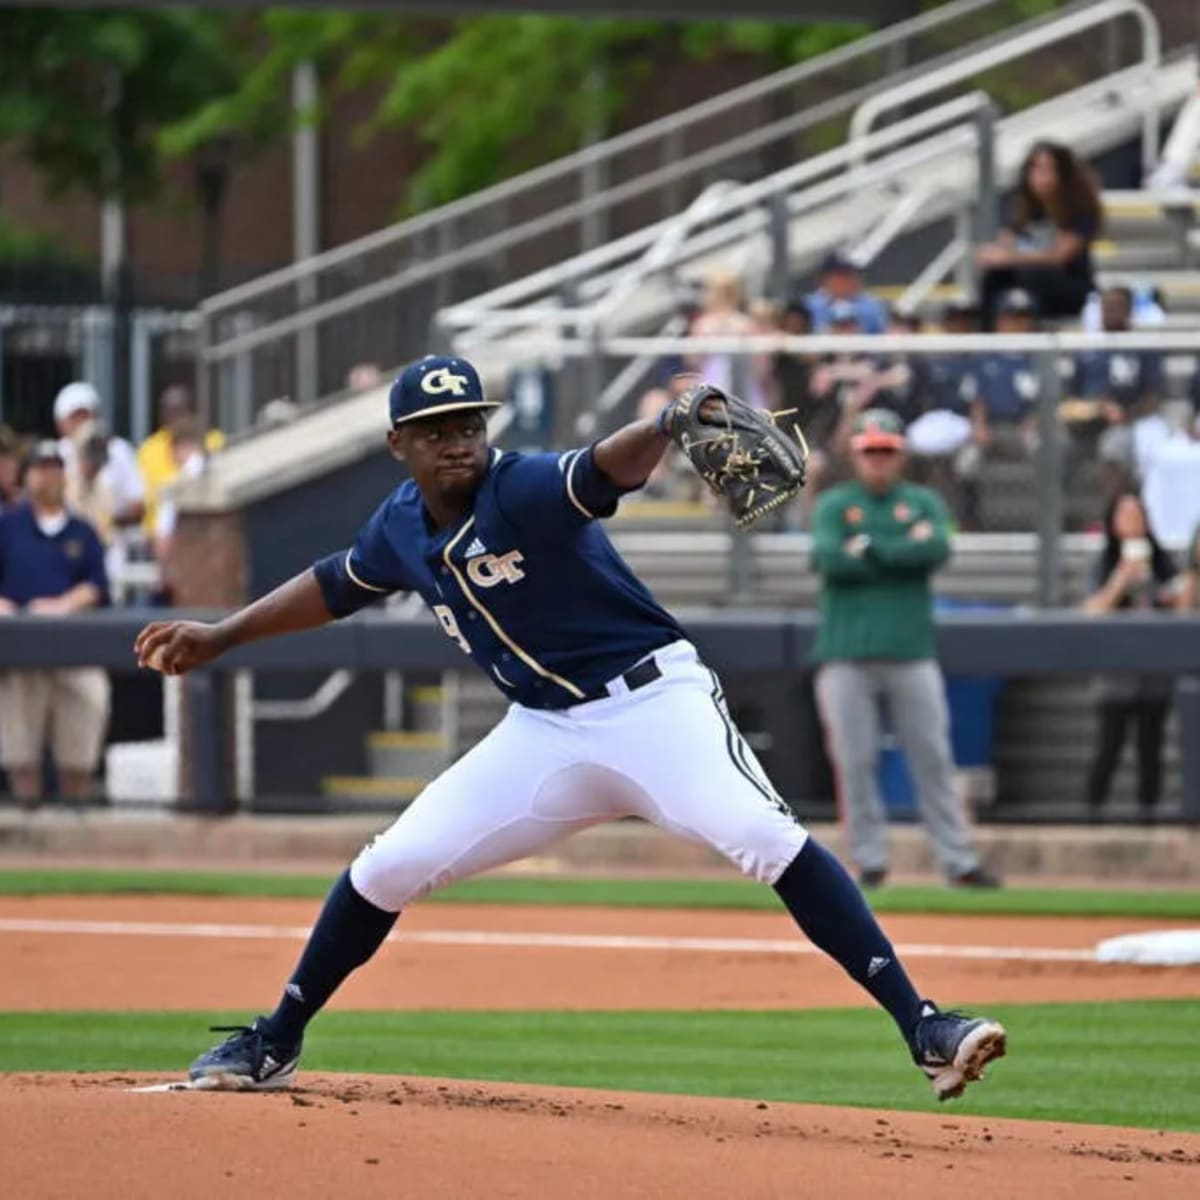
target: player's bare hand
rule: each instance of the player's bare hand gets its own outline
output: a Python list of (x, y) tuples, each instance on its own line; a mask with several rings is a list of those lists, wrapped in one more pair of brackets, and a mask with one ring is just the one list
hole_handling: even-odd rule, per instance
[(909, 532), (909, 538), (914, 541), (921, 542), (929, 540), (934, 534), (934, 528), (931, 522), (927, 520), (922, 520), (915, 523), (911, 528)]
[(214, 660), (225, 648), (217, 626), (195, 621), (168, 621), (149, 624), (137, 637), (134, 647), (139, 666), (156, 670), (168, 675), (179, 675)]

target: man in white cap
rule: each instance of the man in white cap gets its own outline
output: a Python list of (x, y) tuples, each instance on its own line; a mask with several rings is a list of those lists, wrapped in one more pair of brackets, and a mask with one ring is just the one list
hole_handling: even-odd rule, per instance
[(140, 538), (139, 527), (145, 508), (145, 487), (133, 446), (125, 439), (106, 433), (100, 419), (101, 400), (97, 389), (87, 381), (75, 381), (61, 389), (54, 400), (54, 418), (60, 437), (58, 446), (66, 470), (68, 502), (75, 511), (85, 512), (89, 520), (101, 531), (107, 545), (106, 560), (110, 576), (119, 574), (130, 550), (130, 544)]

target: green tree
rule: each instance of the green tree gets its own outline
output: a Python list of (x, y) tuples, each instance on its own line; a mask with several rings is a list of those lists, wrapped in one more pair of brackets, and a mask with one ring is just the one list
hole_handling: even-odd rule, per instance
[(253, 53), (253, 28), (245, 19), (228, 13), (182, 9), (145, 11), (6, 8), (0, 45), (0, 145), (12, 147), (43, 171), (53, 190), (81, 189), (95, 196), (135, 202), (153, 198), (162, 188), (164, 158), (158, 142), (161, 131), (221, 95), (238, 89), (240, 66)]
[(705, 23), (679, 26), (650, 21), (583, 20), (543, 16), (482, 16), (452, 22), (420, 21), (405, 16), (307, 12), (273, 12), (265, 16), (263, 52), (235, 92), (214, 101), (166, 132), (165, 142), (178, 153), (206, 138), (250, 123), (277, 124), (288, 78), (296, 62), (317, 61), (328, 89), (378, 88), (381, 98), (360, 133), (366, 138), (382, 127), (402, 125), (415, 131), (427, 148), (427, 157), (410, 182), (406, 208), (421, 209), (443, 203), (579, 146), (588, 133), (614, 125), (658, 62), (687, 59), (703, 62), (729, 52), (759, 59), (764, 71), (817, 54), (863, 34), (863, 27), (851, 24), (777, 25), (761, 22)]

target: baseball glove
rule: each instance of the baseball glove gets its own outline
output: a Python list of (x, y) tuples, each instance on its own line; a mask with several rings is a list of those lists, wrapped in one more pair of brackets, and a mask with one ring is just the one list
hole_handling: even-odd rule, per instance
[(793, 497), (805, 483), (808, 448), (798, 424), (789, 433), (775, 419), (786, 414), (771, 415), (758, 411), (718, 387), (700, 382), (681, 395), (664, 410), (660, 426), (682, 450), (705, 483), (726, 501), (738, 527), (744, 528)]

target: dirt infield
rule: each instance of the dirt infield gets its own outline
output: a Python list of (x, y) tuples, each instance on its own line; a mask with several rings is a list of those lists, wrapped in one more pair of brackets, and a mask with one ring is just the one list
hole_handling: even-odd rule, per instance
[[(453, 905), (416, 907), (396, 926), (403, 938), (447, 938), (443, 941), (396, 941), (351, 979), (334, 1004), (347, 1009), (432, 1008), (466, 1009), (787, 1008), (871, 1003), (834, 965), (806, 948), (783, 913)], [(317, 912), (318, 902), (219, 898), (37, 897), (0, 899), (0, 1010), (261, 1008), (273, 1002), (297, 957), (304, 929)], [(1101, 938), (1141, 929), (1169, 927), (1170, 922), (1082, 918), (894, 916), (884, 922), (923, 991), (947, 1002), (970, 1003), (1200, 996), (1200, 968), (1152, 968), (1102, 965), (1082, 960)]]
[[(151, 1077), (0, 1074), (0, 1192), (17, 1198), (200, 1198), (435, 1196), (441, 1200), (486, 1197), (742, 1199), (805, 1196), (902, 1200), (960, 1194), (978, 1200), (1133, 1197), (1173, 1200), (1200, 1195), (1200, 1135), (958, 1117), (953, 1110), (916, 1114), (427, 1080), (303, 1075), (303, 1091), (280, 1095), (132, 1094)], [(342, 1008), (776, 1008), (869, 1003), (837, 968), (806, 948), (783, 913), (718, 912), (448, 905), (414, 908), (399, 924), (400, 938), (351, 980), (335, 1004)], [(40, 897), (0, 899), (0, 1010), (261, 1008), (273, 1001), (293, 964), (318, 902), (220, 898)], [(954, 1003), (1200, 996), (1200, 970), (1103, 966), (1087, 960), (1098, 939), (1170, 922), (1091, 919), (896, 916), (885, 924), (926, 994)]]
[(931, 1196), (962, 1195), (981, 1200), (1155, 1197), (1159, 1200), (1194, 1198), (1200, 1171), (1200, 1135), (958, 1117), (948, 1114), (900, 1114), (820, 1107), (377, 1077), (308, 1077), (303, 1092), (277, 1095), (129, 1094), (139, 1077), (107, 1076), (0, 1076), (0, 1175), (10, 1196), (118, 1200), (149, 1196), (204, 1200), (217, 1196), (355, 1197), (434, 1196), (441, 1200), (551, 1197), (555, 1200), (729, 1200), (835, 1196), (849, 1200), (927, 1200)]

